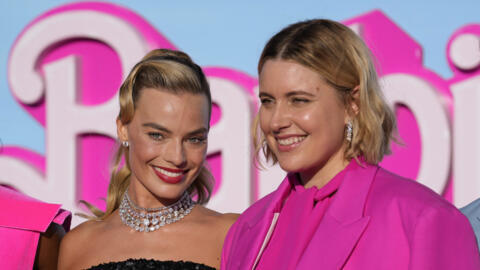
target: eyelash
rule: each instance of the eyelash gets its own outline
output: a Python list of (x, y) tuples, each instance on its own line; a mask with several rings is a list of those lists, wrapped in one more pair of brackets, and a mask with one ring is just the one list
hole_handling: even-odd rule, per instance
[(271, 99), (267, 98), (261, 98), (260, 100), (261, 104), (265, 104), (265, 105), (270, 103), (273, 101)]
[(205, 142), (206, 140), (206, 138), (202, 137), (191, 137), (193, 138), (189, 138), (188, 141), (194, 144), (201, 144)]
[(155, 132), (149, 132), (148, 134), (152, 139), (156, 140), (160, 140), (164, 138), (164, 137), (161, 133)]
[(293, 98), (292, 101), (292, 103), (308, 103), (310, 100), (302, 98)]

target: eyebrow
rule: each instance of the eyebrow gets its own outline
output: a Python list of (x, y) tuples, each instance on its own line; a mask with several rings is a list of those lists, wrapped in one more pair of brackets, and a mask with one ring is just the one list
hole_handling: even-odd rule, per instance
[[(171, 131), (167, 128), (161, 125), (156, 123), (148, 122), (149, 123), (145, 123), (141, 126), (148, 127), (150, 127), (164, 132), (170, 134), (172, 134), (172, 131)], [(201, 127), (201, 128), (194, 130), (188, 133), (187, 136), (194, 135), (192, 134), (207, 133), (208, 131), (208, 129), (204, 127)]]
[(269, 94), (264, 92), (260, 92), (259, 94), (259, 98), (264, 97), (269, 97), (273, 98), (273, 96)]
[(149, 122), (147, 123), (145, 123), (141, 126), (146, 127), (150, 127), (164, 132), (169, 134), (173, 133), (170, 130), (165, 127), (164, 127), (161, 125), (155, 123)]
[[(311, 93), (301, 90), (294, 90), (296, 91), (291, 91), (286, 94), (287, 97), (289, 97), (297, 95), (306, 95), (304, 96), (314, 97), (315, 95)], [(259, 98), (264, 97), (269, 97), (273, 98), (273, 96), (269, 94), (264, 92), (260, 92), (259, 94)]]
[(286, 96), (288, 97), (296, 95), (304, 95), (312, 97), (314, 97), (314, 94), (312, 94), (308, 92), (301, 90), (295, 90), (297, 91), (292, 91), (287, 93)]

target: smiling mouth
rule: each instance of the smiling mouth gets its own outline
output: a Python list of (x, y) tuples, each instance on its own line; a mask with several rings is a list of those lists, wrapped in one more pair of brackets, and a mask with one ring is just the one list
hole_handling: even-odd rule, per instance
[(157, 167), (155, 167), (156, 170), (161, 173), (167, 176), (172, 177), (177, 177), (183, 174), (183, 172), (173, 173), (175, 172), (170, 172), (161, 168)]
[(294, 136), (286, 138), (276, 138), (277, 143), (277, 147), (280, 152), (286, 152), (291, 151), (298, 147), (301, 143), (307, 136), (308, 135), (303, 135), (305, 136)]
[(183, 178), (187, 171), (183, 170), (165, 168), (154, 166), (152, 166), (157, 176), (163, 181), (170, 184), (175, 184), (180, 182)]
[(297, 137), (292, 137), (284, 139), (281, 139), (277, 138), (277, 141), (279, 145), (284, 146), (289, 146), (298, 143), (302, 142), (306, 137), (307, 136), (295, 136)]

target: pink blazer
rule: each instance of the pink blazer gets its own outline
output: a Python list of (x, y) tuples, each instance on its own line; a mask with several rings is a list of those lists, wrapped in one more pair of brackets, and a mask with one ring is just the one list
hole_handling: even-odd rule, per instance
[(15, 191), (11, 189), (0, 186), (0, 269), (32, 269), (33, 267), (35, 256), (40, 233), (45, 232), (52, 222), (63, 225), (67, 232), (70, 225), (71, 216), (70, 212), (61, 209), (59, 204), (52, 204), (44, 203)]
[[(424, 270), (428, 269), (443, 270), (459, 269), (466, 270), (480, 269), (480, 256), (473, 231), (467, 219), (452, 205), (425, 186), (393, 174), (377, 166), (369, 165), (362, 167), (357, 164), (351, 164), (337, 193), (295, 269), (366, 269), (399, 269)], [(226, 238), (222, 255), (221, 269), (232, 270), (254, 269), (259, 258), (273, 231), (278, 215), (274, 209), (279, 209), (290, 187), (286, 178), (277, 190), (257, 202), (244, 212), (230, 230)]]

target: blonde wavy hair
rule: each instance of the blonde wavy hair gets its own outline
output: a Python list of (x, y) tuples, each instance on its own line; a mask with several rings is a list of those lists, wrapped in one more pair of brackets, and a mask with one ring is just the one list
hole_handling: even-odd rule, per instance
[[(353, 136), (351, 142), (347, 144), (344, 154), (345, 159), (349, 160), (362, 156), (367, 163), (376, 164), (383, 160), (384, 155), (390, 153), (390, 140), (396, 138), (392, 135), (396, 129), (396, 122), (394, 114), (385, 101), (379, 85), (377, 75), (370, 51), (360, 37), (347, 27), (337, 22), (324, 19), (314, 19), (300, 22), (287, 26), (271, 38), (267, 43), (259, 59), (258, 70), (259, 75), (267, 60), (276, 59), (296, 62), (315, 71), (332, 87), (337, 90), (338, 96), (344, 103), (352, 118), (353, 130)], [(277, 159), (265, 141), (264, 135), (259, 129), (259, 117), (257, 113), (252, 130), (257, 160), (259, 152), (263, 152), (267, 160), (276, 163)], [(358, 115), (354, 113), (349, 105), (354, 99), (358, 108)], [(358, 98), (354, 98), (353, 91), (358, 89)]]
[[(118, 118), (124, 125), (128, 124), (133, 118), (137, 102), (143, 89), (148, 88), (152, 88), (177, 94), (186, 93), (205, 95), (207, 97), (209, 105), (209, 117), (210, 117), (212, 105), (209, 85), (201, 68), (193, 62), (189, 56), (183, 52), (164, 49), (157, 49), (150, 52), (138, 63), (134, 66), (121, 86), (119, 92), (120, 110)], [(119, 206), (123, 195), (126, 191), (130, 183), (131, 169), (129, 165), (128, 147), (122, 147), (118, 144), (118, 149), (115, 155), (111, 175), (106, 201), (107, 205), (105, 213), (87, 202), (81, 200), (90, 210), (95, 216), (93, 219), (103, 220), (112, 214)], [(197, 203), (204, 204), (209, 200), (212, 190), (213, 180), (212, 173), (203, 165), (199, 174), (192, 184), (187, 190), (191, 196), (197, 196)], [(122, 158), (125, 161), (123, 167), (121, 164)]]

